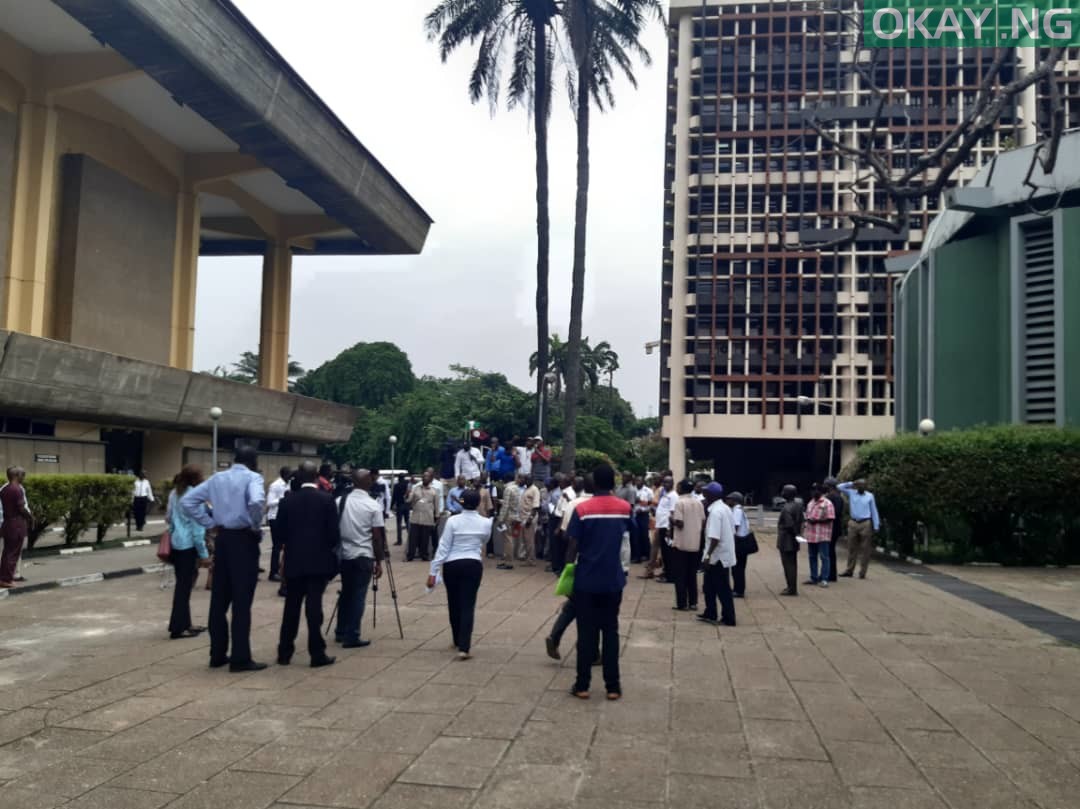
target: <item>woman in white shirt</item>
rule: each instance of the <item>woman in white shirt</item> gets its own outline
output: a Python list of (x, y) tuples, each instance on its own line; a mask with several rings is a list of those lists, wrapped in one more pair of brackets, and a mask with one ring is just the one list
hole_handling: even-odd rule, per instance
[(474, 489), (469, 489), (461, 498), (463, 512), (447, 519), (436, 553), (432, 561), (427, 585), (429, 589), (435, 588), (440, 572), (447, 591), (449, 617), (453, 638), (453, 645), (462, 661), (470, 659), (471, 640), (477, 596), (483, 573), (483, 560), (484, 546), (491, 535), (492, 518), (479, 516), (480, 493)]
[(132, 510), (136, 525), (136, 530), (142, 531), (145, 525), (147, 513), (150, 504), (154, 502), (154, 497), (151, 485), (147, 479), (144, 471), (140, 470), (137, 474), (137, 478), (134, 485)]

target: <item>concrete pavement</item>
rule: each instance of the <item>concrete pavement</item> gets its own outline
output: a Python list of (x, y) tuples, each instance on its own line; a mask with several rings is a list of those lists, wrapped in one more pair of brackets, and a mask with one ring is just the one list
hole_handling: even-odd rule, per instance
[[(545, 657), (542, 640), (557, 607), (552, 577), (538, 569), (486, 570), (478, 610), (474, 661), (457, 662), (450, 651), (443, 591), (424, 595), (425, 565), (393, 562), (406, 638), (399, 641), (385, 581), (379, 593), (378, 624), (368, 649), (340, 652), (337, 665), (312, 671), (299, 654), (294, 665), (240, 676), (208, 669), (205, 639), (169, 641), (165, 632), (170, 593), (159, 591), (156, 576), (139, 576), (5, 599), (0, 608), (0, 802), (6, 809), (208, 807), (513, 807), (756, 807), (760, 809), (835, 807), (1072, 809), (1080, 792), (1080, 650), (903, 574), (874, 565), (869, 578), (781, 599), (782, 577), (776, 553), (765, 547), (751, 562), (748, 599), (738, 603), (739, 627), (716, 629), (673, 611), (671, 587), (631, 578), (622, 612), (624, 702), (570, 699), (573, 630), (568, 635), (561, 666)], [(281, 607), (272, 585), (263, 583), (256, 598), (253, 643), (257, 658), (272, 661)], [(207, 594), (195, 591), (194, 614), (206, 616)]]

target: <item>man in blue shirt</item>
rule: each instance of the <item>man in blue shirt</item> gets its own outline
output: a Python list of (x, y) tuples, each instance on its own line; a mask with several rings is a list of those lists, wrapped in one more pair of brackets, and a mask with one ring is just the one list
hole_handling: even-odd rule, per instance
[(629, 534), (633, 527), (630, 504), (614, 495), (615, 473), (611, 466), (603, 464), (593, 472), (595, 496), (575, 506), (567, 531), (570, 541), (567, 562), (576, 561), (573, 598), (578, 624), (577, 659), (577, 678), (570, 694), (580, 699), (588, 699), (591, 676), (591, 666), (596, 657), (602, 634), (602, 665), (608, 700), (619, 700), (622, 695), (619, 667), (618, 615), (629, 564)]
[(866, 490), (866, 480), (860, 479), (852, 482), (838, 484), (837, 489), (847, 495), (850, 515), (847, 534), (849, 555), (846, 571), (839, 576), (844, 577), (853, 577), (857, 561), (859, 565), (859, 579), (865, 579), (873, 547), (873, 538), (880, 528), (880, 521), (874, 495)]
[(447, 498), (447, 511), (452, 515), (460, 514), (463, 510), (462, 498), (466, 491), (466, 480), (463, 475), (457, 477), (455, 487), (450, 489)]
[(492, 438), (485, 464), (489, 477), (493, 482), (505, 480), (503, 475), (507, 460), (509, 456), (505, 449), (500, 445), (498, 438)]
[[(266, 497), (264, 480), (256, 470), (257, 456), (252, 447), (239, 447), (233, 465), (185, 493), (180, 502), (181, 508), (214, 536), (215, 551), (209, 619), (210, 649), (210, 667), (216, 668), (229, 664), (232, 672), (255, 671), (266, 668), (266, 664), (253, 662), (250, 648), (251, 609), (258, 575), (262, 518)], [(229, 656), (229, 625), (226, 615), (232, 606), (232, 654)]]

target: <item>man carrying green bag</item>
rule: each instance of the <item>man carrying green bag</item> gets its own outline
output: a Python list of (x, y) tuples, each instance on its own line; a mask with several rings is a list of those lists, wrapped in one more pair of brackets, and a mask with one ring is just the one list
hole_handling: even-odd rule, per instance
[(575, 621), (576, 613), (572, 596), (576, 564), (571, 563), (564, 566), (557, 583), (554, 595), (567, 597), (557, 617), (550, 634), (545, 640), (546, 650), (549, 657), (556, 660), (561, 660), (559, 649), (561, 639), (567, 628)]

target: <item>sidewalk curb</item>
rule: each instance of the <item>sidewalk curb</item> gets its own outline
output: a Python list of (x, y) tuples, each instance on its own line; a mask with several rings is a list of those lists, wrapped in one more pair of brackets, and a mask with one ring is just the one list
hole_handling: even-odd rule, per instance
[(167, 566), (163, 563), (157, 563), (142, 566), (112, 571), (97, 572), (68, 577), (26, 585), (13, 589), (0, 591), (0, 599), (12, 596), (45, 591), (54, 589), (78, 586), (138, 575), (159, 573)]

